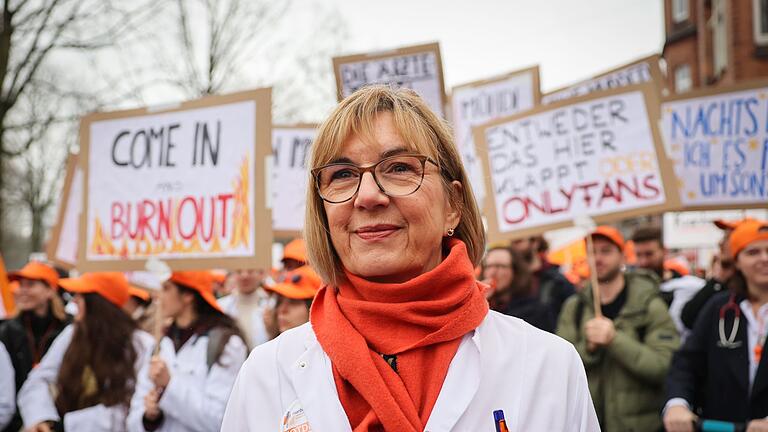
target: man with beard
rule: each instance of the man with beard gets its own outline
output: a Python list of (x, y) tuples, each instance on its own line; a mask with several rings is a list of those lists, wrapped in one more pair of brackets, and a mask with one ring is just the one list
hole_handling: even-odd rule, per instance
[(528, 266), (531, 276), (531, 289), (530, 294), (541, 303), (548, 306), (553, 317), (557, 318), (560, 314), (564, 301), (575, 293), (574, 287), (560, 271), (559, 267), (546, 260), (547, 242), (542, 236), (513, 240), (511, 244), (513, 252), (521, 256)]
[(624, 238), (614, 227), (601, 226), (592, 234), (597, 277), (600, 289), (601, 316), (596, 316), (593, 307), (593, 289), (591, 284), (565, 302), (558, 324), (557, 334), (574, 344), (584, 363), (591, 393), (601, 427), (605, 431), (652, 431), (661, 428), (660, 413), (664, 403), (664, 381), (673, 353), (679, 347), (679, 338), (664, 301), (659, 297), (658, 280), (654, 274), (642, 270), (624, 272)]
[(638, 267), (655, 273), (662, 281), (660, 288), (661, 296), (668, 305), (670, 314), (678, 331), (684, 340), (688, 330), (681, 319), (681, 314), (684, 306), (705, 284), (704, 280), (694, 276), (684, 275), (675, 270), (664, 266), (667, 253), (664, 247), (662, 231), (657, 227), (649, 226), (637, 229), (632, 236), (635, 247)]

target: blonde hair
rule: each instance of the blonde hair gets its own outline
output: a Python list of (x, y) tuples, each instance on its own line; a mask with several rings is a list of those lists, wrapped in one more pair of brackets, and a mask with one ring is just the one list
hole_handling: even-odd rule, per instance
[[(470, 260), (476, 266), (481, 260), (484, 252), (485, 236), (481, 216), (449, 126), (430, 109), (427, 105), (414, 91), (401, 88), (397, 89), (384, 85), (372, 85), (364, 87), (342, 101), (320, 127), (312, 148), (309, 166), (313, 169), (329, 163), (339, 157), (344, 143), (351, 135), (357, 135), (369, 142), (373, 142), (374, 121), (380, 112), (391, 112), (395, 127), (411, 150), (428, 156), (437, 163), (446, 195), (460, 215), (460, 221), (453, 236), (465, 242)], [(336, 286), (343, 277), (342, 263), (332, 244), (323, 202), (317, 192), (315, 180), (310, 173), (305, 220), (305, 237), (309, 262), (325, 282)], [(454, 180), (462, 184), (461, 193), (450, 185)]]

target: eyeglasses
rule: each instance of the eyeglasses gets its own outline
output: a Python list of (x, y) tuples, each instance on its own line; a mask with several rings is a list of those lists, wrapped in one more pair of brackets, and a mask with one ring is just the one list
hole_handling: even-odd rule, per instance
[(438, 166), (431, 158), (423, 155), (405, 154), (385, 158), (373, 165), (363, 167), (348, 163), (333, 163), (311, 170), (319, 196), (325, 201), (331, 203), (343, 203), (353, 198), (359, 190), (364, 172), (371, 172), (374, 180), (381, 191), (385, 194), (392, 197), (403, 197), (414, 193), (420, 188), (424, 177), (426, 161)]

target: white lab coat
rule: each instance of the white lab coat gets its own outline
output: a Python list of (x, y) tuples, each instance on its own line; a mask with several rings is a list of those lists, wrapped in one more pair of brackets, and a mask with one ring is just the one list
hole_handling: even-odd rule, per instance
[[(159, 401), (159, 408), (163, 411), (164, 419), (158, 431), (168, 432), (175, 431), (219, 431), (226, 404), (238, 372), (247, 356), (247, 346), (237, 335), (229, 338), (222, 353), (217, 361), (212, 364), (209, 371), (207, 364), (207, 349), (209, 339), (207, 335), (193, 335), (176, 353), (172, 340), (165, 336), (160, 342), (160, 355), (169, 369), (170, 380)], [(132, 403), (128, 423), (130, 432), (143, 432), (144, 397), (154, 386), (149, 377), (149, 362), (139, 375), (136, 393), (134, 398), (141, 403)]]
[[(19, 392), (18, 405), (25, 429), (31, 427), (41, 422), (51, 420), (60, 422), (60, 417), (55, 406), (54, 399), (50, 389), (54, 386), (65, 354), (71, 342), (74, 331), (74, 325), (69, 325), (57, 337), (37, 367), (30, 372), (27, 379)], [(127, 410), (125, 406), (115, 406), (107, 407), (102, 404), (93, 406), (65, 414), (63, 419), (64, 429), (68, 431), (121, 431), (125, 430)], [(154, 343), (152, 336), (140, 329), (133, 332), (133, 342), (138, 354), (135, 366), (137, 372), (150, 360)], [(136, 402), (132, 398), (131, 405)]]
[(681, 337), (681, 345), (687, 337), (690, 331), (682, 322), (681, 314), (684, 307), (707, 282), (700, 278), (694, 276), (686, 275), (663, 282), (660, 286), (660, 291), (673, 293), (673, 299), (669, 308), (669, 313)]
[[(248, 343), (250, 348), (263, 344), (269, 340), (269, 336), (264, 321), (264, 313), (269, 299), (263, 296), (258, 291), (251, 294), (259, 299), (259, 307), (253, 309), (251, 320), (251, 328), (248, 329), (252, 339)], [(238, 309), (237, 300), (240, 294), (236, 292), (217, 300), (223, 312), (224, 312), (240, 323), (239, 317), (240, 313)]]
[(16, 406), (15, 401), (16, 397), (15, 390), (16, 386), (15, 381), (15, 371), (9, 354), (4, 344), (0, 341), (0, 430), (3, 430), (12, 420), (15, 413)]
[[(477, 329), (464, 336), (451, 363), (444, 383), (425, 429), (430, 432), (455, 431), (494, 431), (493, 411), (503, 410), (509, 430), (522, 432), (565, 431), (594, 432), (600, 429), (588, 388), (586, 375), (580, 358), (572, 345), (559, 337), (539, 330), (521, 320), (491, 311)], [(240, 372), (227, 407), (222, 427), (222, 431), (288, 431), (291, 427), (281, 425), (286, 417), (297, 416), (314, 431), (350, 431), (351, 427), (338, 397), (329, 357), (324, 353), (308, 323), (282, 334), (276, 339), (254, 349)]]

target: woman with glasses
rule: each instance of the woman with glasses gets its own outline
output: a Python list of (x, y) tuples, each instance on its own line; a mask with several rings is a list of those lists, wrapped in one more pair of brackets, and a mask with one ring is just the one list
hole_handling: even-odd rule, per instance
[(286, 332), (254, 350), (240, 372), (225, 414), (222, 430), (255, 431), (275, 430), (362, 431), (485, 430), (489, 429), (599, 431), (581, 360), (572, 346), (517, 319), (489, 311), (482, 287), (474, 278), (474, 269), (483, 256), (485, 241), (481, 218), (449, 129), (413, 91), (382, 86), (367, 86), (343, 101), (320, 128), (310, 161), (312, 186), (308, 190), (305, 235), (310, 263), (327, 284), (316, 294), (310, 314), (310, 323)]

